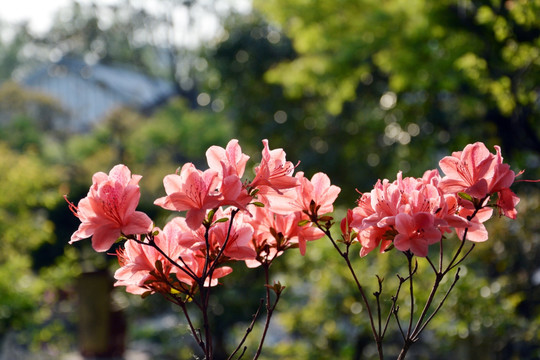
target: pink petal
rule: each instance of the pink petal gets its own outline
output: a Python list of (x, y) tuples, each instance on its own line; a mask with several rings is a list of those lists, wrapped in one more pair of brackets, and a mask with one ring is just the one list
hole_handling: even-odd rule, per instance
[(398, 250), (402, 251), (406, 251), (410, 249), (410, 240), (408, 236), (400, 233), (395, 236), (394, 241), (394, 245)]
[(410, 249), (412, 253), (416, 256), (421, 257), (426, 257), (428, 254), (428, 246), (427, 242), (423, 241), (421, 240), (423, 239), (416, 239), (416, 241), (411, 241), (410, 244)]
[[(181, 188), (182, 184), (180, 176), (175, 174), (170, 174), (165, 176), (163, 182), (165, 190), (168, 195), (181, 191)], [(187, 164), (181, 169), (183, 170), (184, 168)]]
[(124, 217), (134, 212), (137, 207), (139, 203), (140, 197), (140, 190), (138, 186), (132, 185), (128, 185), (124, 190), (124, 194), (122, 206), (123, 210), (122, 216)]
[(104, 252), (110, 249), (111, 247), (121, 235), (120, 229), (116, 227), (110, 226), (102, 226), (95, 230), (92, 240), (92, 246), (96, 252)]
[(206, 152), (206, 154), (207, 162), (210, 168), (216, 171), (222, 171), (221, 161), (222, 162), (226, 161), (226, 154), (225, 149), (222, 148), (218, 146), (211, 146)]
[(461, 175), (458, 173), (457, 168), (459, 165), (461, 161), (460, 159), (453, 156), (447, 156), (445, 157), (439, 161), (439, 166), (443, 172), (446, 176), (451, 178), (455, 181), (459, 181), (463, 182), (461, 179)]
[(499, 192), (499, 197), (497, 203), (504, 215), (511, 219), (516, 219), (517, 213), (515, 206), (519, 203), (520, 199), (510, 189), (506, 188)]
[(136, 234), (143, 234), (147, 233), (152, 230), (152, 220), (147, 216), (149, 215), (139, 211), (135, 211), (137, 212), (132, 213), (127, 220), (127, 224), (122, 227), (122, 231), (127, 235)]
[(109, 173), (109, 178), (115, 181), (120, 183), (122, 186), (126, 186), (131, 180), (131, 172), (128, 167), (122, 164), (113, 167)]
[(232, 268), (228, 267), (220, 267), (222, 268), (218, 268), (214, 271), (213, 276), (210, 283), (210, 279), (206, 279), (204, 286), (206, 287), (219, 285), (218, 284), (218, 279), (225, 276), (229, 274), (233, 271)]
[(199, 228), (205, 218), (206, 214), (206, 210), (204, 209), (196, 210), (198, 209), (192, 209), (187, 212), (186, 217), (186, 223), (190, 229), (195, 230)]
[(92, 236), (95, 230), (95, 225), (89, 222), (85, 222), (80, 224), (78, 230), (72, 234), (71, 238), (69, 242), (71, 244), (77, 241), (82, 240), (88, 238)]
[(488, 185), (486, 179), (481, 178), (474, 185), (466, 189), (465, 188), (465, 192), (472, 196), (474, 198), (481, 199), (485, 197), (488, 193)]

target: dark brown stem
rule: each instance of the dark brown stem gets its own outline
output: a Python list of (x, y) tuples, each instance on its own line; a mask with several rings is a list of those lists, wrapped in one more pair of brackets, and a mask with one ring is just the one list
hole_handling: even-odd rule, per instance
[(374, 323), (374, 317), (369, 302), (362, 286), (359, 281), (352, 265), (349, 258), (348, 253), (349, 245), (347, 246), (347, 250), (344, 252), (340, 249), (336, 242), (333, 238), (332, 235), (327, 227), (324, 227), (320, 224), (315, 215), (311, 217), (315, 220), (313, 222), (320, 230), (324, 232), (331, 242), (336, 250), (345, 261), (353, 278), (365, 305), (367, 310), (374, 339), (377, 345), (377, 348), (380, 360), (384, 359), (382, 344), (382, 339)]
[[(418, 341), (421, 333), (440, 310), (459, 279), (459, 267), (452, 283), (439, 303), (430, 316), (425, 319), (433, 302), (442, 280), (447, 274), (465, 260), (475, 247), (474, 242), (468, 251), (460, 257), (462, 251), (464, 247), (469, 228), (465, 228), (463, 236), (460, 245), (448, 265), (443, 270), (443, 247), (441, 239), (439, 254), (439, 269), (437, 270), (429, 257), (426, 257), (435, 274), (434, 284), (420, 316), (412, 332), (410, 332), (412, 323), (409, 324), (409, 331), (404, 339), (404, 345), (397, 359), (404, 359), (411, 345)], [(482, 207), (482, 204), (486, 198), (483, 198), (476, 207), (474, 212), (468, 218), (469, 221), (473, 219)], [(413, 310), (413, 299), (411, 293), (411, 311)], [(411, 283), (411, 291), (412, 293), (412, 279), (410, 279)], [(409, 260), (409, 270), (411, 265)], [(411, 317), (412, 320), (412, 312)]]
[(458, 269), (455, 276), (453, 281), (450, 287), (447, 291), (445, 295), (435, 310), (421, 327), (417, 332), (415, 328), (415, 331), (413, 333), (413, 341), (417, 341), (419, 335), (440, 309), (443, 305), (447, 298), (459, 279), (459, 272), (460, 268), (458, 268)]
[(203, 325), (205, 336), (206, 343), (205, 350), (205, 356), (206, 360), (213, 360), (213, 352), (212, 337), (209, 320), (208, 313), (208, 308), (210, 293), (210, 289), (204, 287), (204, 279), (201, 279), (199, 284), (200, 290), (199, 288), (202, 306), (201, 309), (200, 307), (203, 317)]
[[(251, 332), (252, 331), (261, 309), (264, 303), (264, 299), (261, 299), (260, 302), (259, 306), (256, 312), (253, 316), (253, 318), (250, 324), (247, 328), (243, 337), (236, 348), (227, 359), (228, 360), (232, 360), (235, 354), (237, 353), (244, 343), (248, 336)], [(244, 346), (243, 351), (239, 357), (238, 356), (238, 360), (241, 359), (247, 348), (245, 347)]]
[(413, 281), (412, 259), (413, 255), (409, 252), (405, 252), (408, 262), (409, 281), (410, 301), (410, 312), (409, 323), (407, 331), (407, 338), (410, 338), (414, 316), (414, 307), (415, 303)]
[(405, 342), (405, 343), (399, 355), (398, 356), (397, 360), (401, 360), (405, 359), (407, 353), (410, 347), (414, 342), (409, 339)]
[(266, 319), (262, 336), (261, 337), (257, 351), (253, 359), (254, 360), (258, 359), (262, 351), (263, 346), (269, 327), (271, 318), (274, 311), (280, 298), (281, 290), (275, 291), (276, 295), (276, 298), (272, 306), (270, 303), (271, 301), (270, 291), (269, 278), (269, 271), (270, 263), (264, 263), (263, 266), (265, 274), (266, 288), (266, 305), (265, 303), (267, 314)]
[(381, 342), (384, 337), (388, 327), (391, 317), (395, 313), (397, 314), (398, 309), (397, 302), (401, 288), (401, 287), (406, 280), (406, 278), (402, 278), (402, 277), (398, 275), (399, 283), (395, 295), (391, 297), (392, 303), (392, 304), (389, 312), (386, 319), (384, 327), (381, 334), (380, 332), (380, 334)]
[(240, 210), (241, 209), (234, 209), (231, 213), (231, 217), (230, 217), (228, 229), (225, 241), (224, 241), (223, 245), (220, 249), (212, 265), (209, 270), (210, 277), (212, 275), (228, 243), (229, 242), (232, 229), (233, 221), (235, 217)]
[(382, 285), (383, 279), (381, 279), (377, 274), (378, 286), (379, 284), (378, 291), (374, 293), (374, 295), (376, 299), (377, 308), (378, 326), (378, 334), (382, 337), (380, 334), (382, 334), (382, 321), (381, 317), (382, 315), (382, 311), (380, 301), (380, 297), (382, 293)]
[(201, 348), (204, 353), (205, 349), (205, 344), (202, 340), (198, 334), (197, 330), (195, 328), (189, 315), (186, 307), (184, 302), (179, 302), (177, 303), (181, 308), (187, 321), (191, 331), (197, 343)]

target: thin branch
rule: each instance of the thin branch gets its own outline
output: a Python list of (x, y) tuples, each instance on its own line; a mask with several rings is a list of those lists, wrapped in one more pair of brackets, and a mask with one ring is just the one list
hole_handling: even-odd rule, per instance
[(232, 230), (233, 221), (235, 217), (240, 210), (241, 209), (235, 208), (237, 209), (232, 210), (230, 218), (229, 223), (227, 234), (223, 246), (221, 246), (220, 250), (217, 255), (214, 261), (209, 270), (209, 274), (213, 274), (214, 271), (219, 261), (219, 259), (222, 255), (229, 241)]
[(418, 328), (422, 323), (433, 301), (439, 285), (441, 280), (443, 276), (439, 273), (437, 273), (435, 279), (435, 281), (428, 298), (425, 304), (421, 314), (412, 333), (413, 334), (415, 334)]
[(439, 249), (439, 272), (442, 272), (443, 266), (443, 242), (444, 236), (439, 243), (440, 244)]
[(450, 267), (452, 267), (454, 263), (457, 259), (464, 246), (466, 237), (468, 232), (469, 228), (465, 228), (463, 237), (461, 240), (460, 246), (454, 255), (447, 267), (447, 271)]
[(263, 332), (257, 351), (253, 359), (254, 360), (258, 359), (262, 351), (262, 349), (269, 327), (271, 318), (274, 311), (276, 307), (281, 295), (281, 291), (275, 291), (276, 297), (274, 304), (270, 307), (270, 295), (269, 274), (269, 270), (270, 264), (266, 262), (263, 266), (265, 272), (266, 290), (266, 306), (267, 314)]
[[(211, 223), (212, 219), (210, 219), (208, 225), (205, 220), (204, 224), (205, 228), (205, 233), (204, 235), (206, 252), (205, 255), (205, 260), (202, 273), (203, 284), (203, 286), (208, 275), (207, 271), (210, 261), (210, 254), (211, 250), (209, 240), (209, 232), (211, 227)], [(209, 284), (211, 283), (211, 275), (210, 277)]]
[[(439, 271), (436, 268), (434, 264), (430, 258), (428, 257), (430, 256), (427, 256), (425, 257), (428, 262), (433, 270), (436, 275)], [(440, 265), (440, 260), (439, 263)]]
[(317, 218), (316, 214), (311, 214), (312, 221), (330, 240), (334, 247), (345, 261), (353, 278), (362, 298), (367, 310), (374, 339), (377, 345), (379, 357), (381, 360), (385, 357), (383, 356), (382, 341), (380, 335), (375, 326), (373, 313), (370, 305), (366, 295), (362, 286), (360, 283), (352, 265), (349, 257), (348, 246), (346, 252), (341, 251), (328, 228), (328, 227), (322, 227)]
[(463, 257), (450, 267), (446, 270), (444, 274), (445, 274), (456, 267), (462, 262), (464, 261), (466, 257), (470, 254), (475, 247), (476, 244), (474, 243), (472, 243), (470, 248), (463, 256)]
[(403, 330), (398, 316), (397, 315), (397, 314), (399, 310), (399, 306), (396, 306), (393, 312), (393, 316), (394, 315), (399, 329), (404, 341), (406, 342), (406, 336)]
[(377, 292), (374, 292), (374, 296), (376, 297), (377, 310), (378, 322), (378, 331), (379, 337), (381, 333), (382, 335), (382, 323), (381, 314), (382, 312), (380, 302), (380, 298), (382, 291), (382, 285), (383, 279), (382, 279), (377, 275), (376, 275), (378, 282), (379, 288)]
[(415, 303), (414, 298), (413, 275), (416, 270), (413, 273), (412, 266), (412, 261), (413, 255), (409, 251), (405, 253), (405, 254), (407, 258), (408, 262), (409, 280), (408, 278), (409, 283), (410, 299), (410, 310), (409, 323), (407, 331), (407, 338), (410, 338), (410, 336), (414, 319), (414, 307)]
[(140, 244), (153, 247), (155, 249), (163, 256), (173, 265), (185, 273), (195, 281), (199, 280), (198, 279), (197, 275), (192, 271), (182, 258), (180, 255), (179, 259), (184, 266), (182, 266), (172, 259), (157, 245), (152, 237), (147, 240), (150, 242), (145, 242), (140, 240), (133, 237), (126, 237), (126, 238), (134, 241)]
[(193, 335), (196, 341), (203, 351), (204, 353), (205, 349), (205, 345), (204, 341), (200, 338), (200, 331), (198, 336), (197, 331), (194, 326), (186, 308), (185, 303), (181, 302), (178, 305), (180, 306), (184, 314), (184, 315), (188, 322), (188, 324)]
[(378, 335), (373, 319), (373, 314), (370, 306), (362, 286), (359, 281), (350, 261), (348, 254), (348, 252), (342, 252), (333, 238), (329, 230), (323, 227), (317, 222), (315, 222), (316, 226), (321, 230), (322, 230), (332, 243), (338, 252), (344, 259), (354, 280), (357, 287), (366, 306), (370, 320), (372, 331), (377, 341)]
[(450, 287), (447, 291), (445, 295), (437, 307), (434, 311), (421, 327), (416, 332), (416, 328), (413, 334), (413, 338), (412, 336), (413, 341), (417, 341), (419, 335), (433, 318), (443, 305), (447, 298), (459, 279), (459, 274), (460, 268), (458, 268), (458, 269), (455, 276), (453, 281)]
[[(253, 318), (249, 326), (247, 327), (244, 335), (236, 348), (227, 359), (228, 360), (232, 360), (234, 355), (238, 352), (253, 329), (254, 326), (264, 302), (264, 299), (260, 299), (260, 302), (258, 308), (256, 312), (253, 316)], [(244, 349), (242, 353), (237, 360), (241, 359), (247, 348), (245, 346)]]
[(380, 335), (381, 342), (384, 337), (388, 327), (392, 314), (397, 311), (398, 308), (397, 303), (402, 284), (406, 281), (406, 279), (398, 275), (397, 276), (399, 280), (399, 284), (395, 294), (391, 299), (392, 301), (392, 305), (389, 312), (382, 332)]
[(207, 360), (213, 360), (213, 351), (212, 338), (209, 321), (208, 312), (210, 292), (209, 288), (204, 288), (204, 279), (200, 279), (203, 283), (198, 285), (201, 287), (199, 288), (202, 306), (201, 310), (203, 317), (203, 325), (205, 334), (206, 346), (205, 355)]

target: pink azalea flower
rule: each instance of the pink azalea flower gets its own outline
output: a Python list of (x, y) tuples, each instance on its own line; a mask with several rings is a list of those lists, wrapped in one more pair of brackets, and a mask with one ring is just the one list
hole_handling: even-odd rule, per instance
[(490, 194), (496, 193), (509, 188), (513, 183), (515, 179), (516, 175), (510, 168), (508, 164), (503, 163), (503, 159), (501, 154), (501, 150), (499, 146), (495, 146), (496, 151), (495, 160), (494, 172), (493, 176), (490, 180), (488, 186), (488, 190)]
[(519, 202), (520, 200), (511, 189), (505, 188), (498, 192), (498, 196), (497, 205), (501, 213), (511, 219), (516, 219), (517, 213), (515, 207)]
[(243, 176), (246, 164), (250, 157), (244, 154), (243, 153), (237, 139), (234, 139), (229, 141), (225, 149), (218, 146), (211, 146), (206, 153), (207, 161), (210, 168), (216, 171), (224, 178), (231, 175), (235, 175), (240, 178)]
[(350, 226), (358, 231), (358, 240), (362, 246), (360, 252), (360, 256), (363, 257), (376, 248), (380, 246), (380, 252), (384, 252), (392, 243), (392, 239), (387, 239), (387, 233), (392, 231), (392, 227), (388, 226), (379, 227), (377, 224), (379, 221), (379, 216), (372, 207), (372, 192), (370, 193), (363, 193), (357, 202), (357, 206), (352, 211)]
[(299, 172), (294, 176), (298, 179), (300, 186), (296, 187), (297, 195), (295, 206), (298, 210), (310, 211), (310, 203), (313, 201), (319, 207), (318, 214), (322, 214), (331, 213), (333, 210), (333, 204), (337, 197), (341, 189), (335, 185), (331, 185), (329, 177), (323, 173), (318, 173), (314, 174), (310, 181), (309, 179), (305, 178), (303, 172)]
[[(176, 218), (166, 225), (163, 232), (166, 238), (169, 243), (178, 244), (181, 250), (180, 255), (182, 258), (183, 262), (178, 261), (179, 264), (187, 266), (193, 274), (200, 278), (204, 277), (204, 265), (206, 261), (206, 244), (204, 238), (204, 231), (202, 226), (196, 231), (186, 229), (187, 222), (183, 222), (180, 218)], [(205, 286), (216, 286), (218, 283), (218, 279), (232, 272), (231, 267), (219, 267), (214, 270), (211, 278), (205, 278)], [(178, 280), (188, 283), (192, 286), (196, 286), (196, 281), (184, 273), (183, 275), (179, 272), (176, 274), (184, 277)], [(193, 243), (189, 240), (192, 235), (195, 240), (202, 231), (202, 237)], [(212, 261), (207, 265), (212, 266)], [(172, 260), (176, 258), (171, 256)], [(189, 247), (184, 246), (189, 244)], [(199, 247), (197, 245), (202, 243)]]
[[(496, 152), (496, 157), (497, 161), (493, 177), (489, 184), (489, 189), (490, 193), (497, 193), (498, 195), (497, 205), (501, 213), (511, 219), (516, 219), (517, 213), (515, 206), (519, 203), (520, 199), (509, 188), (513, 183), (517, 175), (511, 170), (509, 165), (502, 163), (503, 159), (501, 155), (501, 151), (499, 146), (495, 146)], [(521, 171), (518, 175), (522, 173)]]
[(501, 213), (510, 218), (515, 219), (517, 212), (515, 208), (519, 201), (519, 199), (509, 188), (514, 182), (516, 175), (510, 168), (508, 164), (503, 163), (503, 158), (501, 154), (501, 150), (499, 146), (495, 146), (496, 154), (490, 153), (483, 143), (477, 142), (478, 143), (466, 146), (463, 152), (456, 152), (450, 157), (446, 157), (441, 160), (440, 165), (446, 175), (441, 182), (441, 188), (446, 192), (466, 192), (474, 198), (481, 199), (493, 194), (498, 193), (498, 198), (497, 205)]
[(200, 223), (198, 228), (194, 230), (188, 226), (184, 217), (175, 217), (168, 222), (165, 227), (167, 238), (171, 241), (177, 243), (184, 248), (196, 251), (204, 249), (206, 245), (204, 234), (205, 234), (205, 227)]
[[(445, 194), (438, 188), (441, 178), (436, 170), (426, 172), (422, 178), (402, 177), (401, 172), (397, 174), (397, 179), (391, 184), (388, 180), (378, 181), (371, 193), (364, 193), (358, 201), (358, 206), (353, 209), (351, 226), (358, 230), (358, 241), (363, 245), (359, 255), (364, 256), (379, 246), (382, 253), (396, 240), (402, 245), (395, 245), (399, 249), (404, 248), (408, 250), (408, 242), (410, 237), (404, 237), (404, 226), (407, 219), (414, 221), (428, 217), (430, 222), (427, 233), (422, 229), (422, 234), (429, 236), (437, 235), (437, 231), (439, 240), (443, 232), (451, 232), (454, 227), (464, 228), (472, 224), (460, 214), (455, 214), (458, 210), (458, 200), (455, 194)], [(398, 230), (397, 219), (399, 215), (401, 219), (401, 231)], [(414, 251), (421, 253), (428, 249), (420, 250), (417, 245)], [(415, 244), (426, 244), (421, 242), (415, 240)], [(405, 219), (402, 214), (410, 217)]]
[[(465, 233), (465, 229), (468, 228), (467, 233), (466, 239), (470, 241), (477, 242), (482, 242), (488, 240), (488, 234), (487, 230), (483, 224), (486, 221), (490, 219), (493, 213), (493, 208), (484, 207), (478, 211), (474, 217), (470, 220), (466, 226), (457, 226), (455, 227), (458, 238), (462, 240)], [(466, 218), (473, 214), (474, 210), (475, 209), (471, 208), (464, 207), (459, 210), (459, 216)]]
[(425, 171), (421, 179), (421, 181), (425, 184), (429, 184), (433, 185), (437, 187), (440, 182), (441, 178), (438, 170), (436, 169), (431, 169), (433, 170), (429, 170)]
[(370, 193), (364, 193), (358, 201), (358, 206), (353, 209), (353, 220), (351, 225), (358, 230), (358, 240), (362, 246), (360, 252), (360, 256), (365, 256), (375, 248), (380, 247), (380, 252), (384, 252), (392, 243), (392, 237), (394, 232), (393, 228), (396, 216), (405, 209), (406, 202), (403, 191), (398, 184), (401, 184), (401, 173), (398, 173), (398, 181), (391, 183), (386, 179), (377, 182)]
[(138, 184), (142, 176), (136, 175), (131, 176), (130, 170), (124, 165), (115, 165), (108, 175), (100, 171), (92, 176), (93, 183), (86, 197), (80, 200), (77, 206), (68, 202), (72, 211), (80, 219), (81, 223), (77, 231), (73, 234), (69, 244), (92, 236), (92, 247), (99, 252), (103, 252), (109, 249), (112, 245), (122, 234), (128, 235), (148, 233), (152, 227), (152, 220), (143, 212), (135, 211), (140, 198), (140, 190)]
[(263, 142), (264, 147), (262, 153), (262, 158), (260, 164), (255, 169), (255, 177), (249, 187), (259, 189), (257, 195), (262, 202), (269, 206), (275, 211), (284, 214), (290, 213), (292, 204), (296, 197), (296, 192), (292, 190), (298, 185), (298, 180), (292, 176), (294, 171), (295, 166), (290, 162), (286, 160), (286, 153), (281, 149), (270, 150), (268, 144), (268, 140), (264, 139)]
[[(256, 256), (255, 252), (251, 246), (251, 241), (253, 233), (253, 228), (249, 224), (242, 221), (240, 216), (236, 216), (233, 222), (227, 245), (223, 252), (225, 259), (240, 260), (252, 259)], [(200, 251), (202, 254), (207, 252), (205, 235), (206, 231), (204, 226), (200, 225), (198, 229), (194, 230), (188, 227), (184, 218), (180, 217), (176, 217), (170, 221), (167, 225), (171, 230), (170, 238), (187, 248), (194, 251)], [(210, 248), (209, 252), (211, 259), (215, 258), (225, 243), (230, 224), (230, 220), (227, 221), (214, 223), (209, 230), (208, 239)], [(215, 220), (230, 218), (231, 214), (230, 210), (225, 211), (218, 209), (214, 216)]]
[[(128, 240), (124, 245), (124, 249), (117, 252), (118, 259), (121, 266), (115, 273), (114, 276), (117, 281), (113, 286), (126, 286), (126, 291), (130, 293), (141, 295), (149, 291), (152, 293), (158, 292), (163, 293), (169, 293), (171, 290), (168, 277), (171, 273), (175, 273), (178, 279), (186, 284), (191, 284), (191, 279), (187, 274), (176, 267), (172, 264), (160, 253), (153, 247), (148, 245), (142, 244), (132, 240)], [(174, 241), (169, 241), (165, 233), (156, 228), (159, 233), (155, 236), (154, 240), (157, 246), (172, 259), (178, 259), (183, 249)], [(163, 274), (159, 273), (156, 268), (156, 261), (160, 261), (162, 265)]]
[(478, 142), (466, 146), (463, 151), (455, 152), (451, 156), (447, 156), (442, 159), (439, 164), (445, 175), (440, 184), (441, 188), (446, 192), (450, 193), (465, 192), (475, 198), (480, 199), (484, 198), (489, 192), (488, 183), (493, 177), (496, 163), (495, 155), (491, 154), (483, 143)]
[(223, 179), (220, 189), (223, 198), (219, 205), (223, 206), (230, 205), (238, 208), (244, 210), (246, 210), (247, 205), (253, 200), (253, 197), (249, 195), (247, 191), (243, 185), (240, 178), (235, 175), (230, 175)]
[(253, 200), (242, 183), (241, 177), (243, 176), (246, 164), (250, 156), (243, 154), (237, 140), (233, 139), (227, 145), (226, 149), (216, 146), (211, 146), (206, 153), (207, 161), (210, 169), (215, 170), (219, 175), (221, 182), (218, 187), (223, 196), (221, 203), (222, 206), (229, 205), (245, 210), (247, 205)]
[(306, 242), (319, 239), (325, 235), (320, 229), (312, 227), (310, 223), (299, 226), (299, 222), (304, 219), (300, 212), (292, 213), (288, 215), (282, 215), (274, 213), (266, 208), (255, 208), (252, 217), (244, 216), (244, 221), (250, 223), (254, 230), (252, 243), (257, 253), (257, 260), (246, 260), (247, 267), (256, 267), (261, 265), (261, 261), (271, 261), (276, 257), (281, 255), (283, 251), (289, 248), (298, 246), (302, 255), (304, 255), (306, 250)]
[[(395, 224), (395, 216), (401, 212), (401, 208), (404, 204), (403, 197), (403, 193), (395, 183), (391, 183), (386, 179), (381, 182), (380, 179), (371, 192), (371, 206), (375, 213), (364, 220), (364, 226), (376, 223), (378, 227), (382, 227)], [(397, 175), (400, 176), (401, 172)]]
[[(446, 195), (437, 187), (429, 183), (425, 185), (422, 179), (418, 179), (417, 189), (409, 192), (407, 197), (407, 201), (410, 207), (406, 212), (412, 214), (424, 212), (431, 214), (435, 217), (435, 223), (442, 232), (449, 232), (449, 227), (466, 227), (470, 224), (465, 217), (455, 214), (457, 207), (458, 198), (454, 195)], [(431, 182), (436, 183), (434, 176)]]
[[(126, 291), (135, 294), (154, 293), (171, 293), (171, 279), (169, 275), (174, 273), (180, 284), (173, 284), (176, 290), (190, 295), (191, 288), (197, 285), (196, 281), (181, 268), (186, 269), (196, 276), (202, 277), (204, 268), (204, 256), (197, 252), (183, 246), (175, 240), (179, 237), (178, 228), (170, 223), (165, 226), (163, 231), (156, 229), (160, 232), (154, 237), (155, 244), (170, 258), (176, 261), (180, 268), (173, 264), (154, 247), (129, 240), (124, 244), (124, 249), (118, 251), (118, 257), (121, 267), (116, 271), (114, 276), (116, 280), (115, 286), (126, 286)], [(206, 278), (205, 286), (214, 286), (218, 284), (218, 279), (232, 272), (232, 268), (226, 267), (215, 269), (211, 280)], [(156, 261), (161, 262), (161, 272), (156, 267)]]
[(417, 213), (413, 215), (402, 213), (396, 216), (396, 220), (395, 227), (398, 233), (394, 239), (394, 245), (398, 250), (403, 251), (409, 250), (415, 255), (421, 257), (427, 256), (428, 252), (428, 246), (441, 241), (441, 231), (435, 226), (434, 216), (428, 213)]
[(186, 218), (187, 225), (192, 229), (196, 229), (200, 226), (206, 215), (206, 210), (216, 208), (220, 205), (223, 198), (222, 194), (216, 190), (220, 180), (218, 174), (215, 170), (209, 169), (203, 172), (196, 169), (192, 163), (186, 163), (182, 168), (179, 175), (174, 174), (168, 175), (164, 178), (164, 185), (167, 196), (157, 199), (154, 204), (169, 210), (182, 211), (187, 211)]
[(393, 240), (391, 238), (394, 232), (390, 226), (383, 227), (371, 226), (360, 231), (358, 235), (358, 240), (362, 246), (359, 253), (362, 258), (378, 247), (380, 247), (380, 252), (383, 253), (391, 245)]
[(216, 212), (216, 219), (229, 218), (229, 220), (225, 222), (220, 222), (213, 225), (209, 232), (209, 242), (212, 249), (213, 256), (217, 256), (218, 252), (224, 247), (229, 229), (231, 229), (228, 240), (223, 253), (227, 258), (240, 261), (253, 259), (256, 257), (256, 253), (251, 245), (251, 241), (253, 236), (253, 229), (251, 225), (242, 221), (240, 216), (235, 217), (233, 220), (232, 226), (230, 226), (230, 216), (231, 210), (224, 211), (226, 212), (220, 211)]
[[(187, 223), (180, 220), (183, 218), (176, 218), (168, 223), (163, 230), (168, 242), (177, 243), (181, 249), (180, 256), (182, 256), (183, 264), (179, 260), (178, 263), (183, 265), (185, 263), (192, 273), (201, 279), (204, 275), (204, 265), (206, 261), (206, 242), (204, 239), (204, 231), (202, 225), (198, 230), (194, 231), (186, 227)], [(216, 286), (218, 283), (218, 279), (231, 273), (232, 269), (226, 266), (215, 268), (211, 278), (205, 279), (204, 286)], [(179, 280), (188, 283), (192, 286), (196, 286), (196, 281), (186, 274), (183, 279), (179, 277)], [(190, 238), (195, 239), (199, 239), (194, 242), (190, 242)], [(210, 261), (209, 266), (212, 266), (212, 261)], [(202, 239), (198, 236), (202, 233)]]

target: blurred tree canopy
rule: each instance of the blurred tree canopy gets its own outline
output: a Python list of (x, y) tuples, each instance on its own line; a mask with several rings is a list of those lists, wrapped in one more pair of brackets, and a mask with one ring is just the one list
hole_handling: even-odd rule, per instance
[(53, 324), (62, 320), (58, 318), (52, 318), (52, 309), (63, 302), (54, 288), (61, 288), (80, 271), (76, 261), (76, 255), (74, 251), (67, 250), (64, 257), (55, 260), (36, 256), (38, 251), (45, 245), (56, 242), (54, 224), (48, 216), (61, 199), (59, 195), (63, 172), (60, 168), (47, 164), (36, 152), (31, 150), (20, 153), (12, 150), (5, 143), (0, 143), (0, 191), (2, 195), (0, 201), (0, 292), (2, 296), (0, 302), (0, 336), (5, 335), (7, 331), (25, 329), (28, 323), (40, 324), (32, 330), (40, 343), (49, 341), (53, 333), (50, 327), (44, 330), (43, 325), (48, 322)]
[[(301, 169), (309, 173), (321, 170), (328, 172), (338, 185), (369, 187), (378, 178), (403, 170), (433, 168), (440, 156), (479, 139), (491, 146), (499, 142), (520, 168), (538, 168), (539, 134), (536, 122), (539, 111), (537, 96), (538, 62), (538, 18), (530, 15), (537, 12), (538, 2), (516, 1), (478, 3), (471, 1), (414, 2), (388, 1), (383, 3), (370, 1), (309, 2), (307, 1), (254, 1), (264, 19), (254, 15), (231, 20), (226, 39), (208, 53), (211, 63), (207, 85), (226, 98), (226, 109), (235, 119), (239, 139), (256, 143), (268, 137), (275, 146), (286, 147), (291, 158), (302, 159)], [(354, 199), (355, 192), (347, 190), (345, 198)], [(499, 29), (502, 25), (507, 29), (503, 37)], [(343, 163), (350, 165), (343, 171)]]
[[(516, 1), (499, 2), (446, 1), (438, 2), (311, 1), (254, 1), (259, 12), (227, 23), (225, 39), (208, 52), (211, 66), (206, 85), (213, 93), (226, 99), (226, 110), (235, 120), (237, 137), (255, 147), (261, 138), (269, 138), (273, 146), (286, 148), (289, 160), (301, 160), (299, 167), (309, 175), (321, 170), (329, 173), (332, 181), (342, 187), (341, 202), (351, 208), (357, 195), (353, 190), (368, 191), (377, 178), (394, 179), (398, 169), (414, 177), (435, 166), (440, 158), (474, 141), (482, 141), (489, 145), (499, 144), (515, 169), (527, 168), (527, 178), (539, 178), (538, 84), (539, 44), (538, 2)], [(533, 330), (539, 322), (537, 267), (519, 266), (524, 250), (534, 257), (540, 248), (537, 234), (538, 194), (534, 187), (517, 186), (531, 199), (522, 202), (521, 224), (492, 225), (493, 242), (475, 253), (452, 302), (433, 325), (436, 336), (414, 355), (418, 358), (442, 358), (451, 349), (456, 349), (463, 358), (534, 358), (538, 352), (539, 334)], [(293, 298), (286, 298), (280, 324), (288, 335), (268, 352), (268, 358), (303, 358), (324, 359), (332, 357), (365, 358), (375, 356), (357, 300), (336, 275), (342, 265), (332, 255), (331, 247), (318, 243), (311, 246), (305, 258), (287, 261), (288, 273), (309, 275), (314, 285), (285, 274)], [(399, 269), (393, 252), (386, 258), (365, 258), (357, 264), (360, 273), (392, 274)], [(483, 300), (499, 309), (492, 312), (483, 306), (471, 313), (469, 308)], [(316, 272), (322, 258), (329, 272)], [(504, 328), (510, 328), (520, 336), (508, 337)], [(509, 280), (518, 273), (520, 277), (519, 285)], [(509, 246), (521, 254), (510, 255)], [(503, 226), (510, 226), (510, 235), (503, 230)]]
[(494, 124), (504, 147), (510, 150), (540, 150), (539, 132), (533, 121), (538, 117), (538, 84), (540, 57), (538, 46), (540, 23), (537, 15), (540, 10), (539, 1), (422, 1), (362, 1), (312, 2), (272, 0), (256, 2), (259, 7), (283, 28), (286, 34), (291, 37), (299, 56), (292, 61), (283, 62), (266, 74), (268, 81), (284, 84), (288, 95), (298, 96), (307, 92), (322, 95), (326, 101), (326, 109), (333, 114), (341, 114), (345, 102), (350, 102), (362, 97), (378, 75), (387, 79), (387, 90), (397, 94), (396, 99), (381, 96), (382, 109), (410, 107), (408, 103), (425, 102), (442, 113), (441, 125), (449, 129), (451, 140), (456, 132), (467, 130), (464, 124), (478, 118)]

